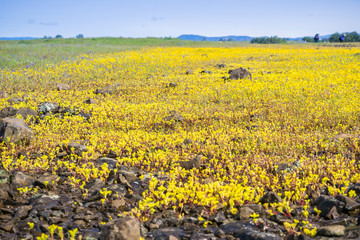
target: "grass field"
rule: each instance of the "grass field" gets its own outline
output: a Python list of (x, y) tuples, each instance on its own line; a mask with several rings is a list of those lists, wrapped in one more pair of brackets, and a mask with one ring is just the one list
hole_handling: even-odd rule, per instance
[[(133, 167), (143, 172), (140, 178), (149, 181), (149, 187), (142, 195), (142, 199), (131, 210), (120, 214), (131, 214), (146, 222), (160, 212), (169, 209), (174, 210), (180, 217), (186, 215), (186, 209), (202, 205), (208, 214), (223, 210), (236, 215), (241, 206), (258, 202), (265, 193), (274, 192), (281, 198), (281, 202), (264, 205), (270, 215), (280, 214), (292, 220), (316, 221), (318, 215), (310, 203), (310, 191), (325, 191), (331, 196), (342, 194), (356, 200), (359, 193), (350, 188), (360, 181), (359, 155), (360, 85), (360, 46), (317, 45), (313, 44), (253, 45), (242, 43), (194, 43), (171, 39), (79, 39), (67, 40), (62, 39), (8, 42), (0, 42), (0, 90), (8, 95), (0, 100), (0, 109), (10, 106), (8, 99), (26, 95), (26, 101), (10, 105), (16, 108), (29, 108), (38, 111), (39, 103), (54, 102), (65, 108), (92, 115), (88, 120), (77, 114), (60, 116), (52, 113), (36, 123), (26, 120), (35, 135), (29, 144), (0, 143), (2, 168), (10, 173), (18, 171), (36, 174), (47, 173), (60, 175), (62, 171), (71, 173), (63, 184), (81, 189), (84, 199), (88, 191), (83, 187), (96, 178), (106, 182), (111, 170), (107, 164), (98, 169), (93, 162), (112, 151), (117, 153), (117, 166)], [(71, 142), (86, 142), (87, 152), (58, 158), (61, 145)], [(239, 67), (246, 67), (252, 74), (252, 79), (228, 80), (228, 71)], [(285, 225), (286, 229), (314, 236), (314, 227), (304, 224)], [(201, 166), (188, 168), (181, 165), (197, 156), (201, 157)], [(68, 84), (72, 89), (65, 91), (56, 91), (56, 83)], [(110, 87), (113, 92), (106, 94), (96, 94), (95, 90)], [(301, 207), (301, 215), (290, 216), (295, 206)], [(104, 194), (103, 204), (118, 197), (110, 193), (110, 197)], [(83, 103), (88, 98), (94, 99), (94, 104)], [(26, 153), (27, 158), (21, 157), (21, 153)], [(252, 215), (255, 222), (258, 216)]]

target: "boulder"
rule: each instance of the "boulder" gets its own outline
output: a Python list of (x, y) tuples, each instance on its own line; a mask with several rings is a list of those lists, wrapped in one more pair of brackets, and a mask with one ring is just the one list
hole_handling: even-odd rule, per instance
[(238, 214), (238, 218), (241, 220), (246, 220), (250, 219), (250, 215), (251, 215), (256, 212), (252, 209), (248, 207), (244, 206), (242, 207), (241, 207)]
[(166, 228), (163, 228), (154, 230), (152, 233), (153, 238), (159, 240), (178, 240), (183, 239), (183, 238), (186, 234), (187, 233), (183, 230), (179, 228), (175, 227), (170, 227)]
[(178, 161), (178, 163), (179, 163), (181, 167), (187, 170), (189, 170), (193, 168), (197, 168), (199, 169), (201, 165), (202, 159), (202, 155), (197, 155), (195, 158), (189, 161)]
[(168, 117), (167, 115), (164, 119), (165, 121), (169, 121), (174, 120), (176, 122), (184, 122), (185, 120), (185, 118), (178, 113), (175, 112), (177, 111), (170, 111)]
[(140, 238), (140, 224), (138, 220), (134, 218), (130, 217), (124, 217), (126, 218), (121, 218), (108, 222), (103, 228), (101, 232), (100, 239), (101, 240), (139, 240)]
[(8, 99), (8, 101), (10, 104), (14, 104), (22, 102), (26, 101), (25, 100), (23, 97), (17, 97), (19, 98), (14, 98)]
[(28, 187), (32, 185), (36, 179), (31, 176), (28, 175), (21, 172), (16, 172), (12, 177), (12, 181), (11, 183), (17, 187)]
[(339, 215), (338, 211), (341, 211), (345, 205), (345, 203), (337, 200), (337, 199), (334, 198), (326, 195), (322, 195), (314, 201), (314, 205), (316, 205), (319, 210), (321, 210), (320, 216), (325, 218), (328, 219), (335, 219), (339, 217)]
[(331, 226), (327, 226), (319, 227), (317, 230), (317, 236), (337, 237), (340, 237), (345, 235), (345, 226), (341, 225), (329, 225)]
[(90, 98), (88, 98), (88, 99), (84, 101), (84, 103), (89, 104), (95, 104), (96, 102), (94, 99)]
[(70, 90), (71, 89), (69, 85), (68, 84), (58, 83), (57, 82), (56, 87), (58, 91), (63, 90)]
[(120, 86), (120, 85), (118, 82), (117, 84), (113, 84), (107, 87), (100, 89), (95, 90), (94, 93), (97, 94), (104, 94), (102, 95), (109, 94), (113, 94), (115, 92), (116, 88)]
[(38, 115), (36, 111), (32, 109), (28, 108), (21, 108), (19, 109), (18, 109), (16, 114), (20, 114), (25, 120), (29, 117), (33, 119), (36, 119), (37, 115)]
[(8, 106), (10, 107), (6, 107), (0, 110), (0, 118), (3, 118), (15, 116), (17, 113), (17, 109), (14, 108), (14, 107)]
[(7, 96), (7, 95), (4, 91), (0, 91), (0, 98), (6, 98)]
[(19, 119), (8, 117), (7, 118), (1, 119), (0, 120), (0, 141), (4, 141), (15, 142), (25, 141), (27, 142), (31, 140), (31, 139), (34, 135), (33, 131), (27, 126), (23, 119)]
[(272, 192), (268, 192), (258, 201), (263, 204), (266, 203), (276, 203), (281, 202), (281, 199), (276, 193)]
[(52, 113), (53, 113), (58, 111), (60, 107), (59, 108), (59, 104), (52, 102), (45, 102), (38, 105), (38, 111), (43, 114)]
[(239, 79), (248, 78), (252, 79), (252, 74), (245, 68), (241, 67), (233, 70), (230, 70), (229, 73), (230, 74), (229, 79), (235, 80)]

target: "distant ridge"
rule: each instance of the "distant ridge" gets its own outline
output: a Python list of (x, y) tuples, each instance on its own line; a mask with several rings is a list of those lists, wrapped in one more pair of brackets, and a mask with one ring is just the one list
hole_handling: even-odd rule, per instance
[(187, 34), (183, 34), (178, 37), (178, 39), (194, 41), (250, 41), (254, 38), (253, 37), (247, 36), (237, 36), (233, 35), (216, 37), (210, 37), (198, 35)]
[(30, 37), (0, 37), (0, 40), (29, 40), (38, 39), (40, 38)]
[[(194, 41), (251, 41), (251, 40), (256, 37), (246, 36), (237, 36), (233, 35), (216, 37), (210, 37), (198, 35), (188, 34), (184, 34), (177, 37), (178, 39)], [(303, 37), (299, 37), (293, 38), (283, 37), (289, 41), (301, 41)], [(328, 38), (333, 34), (329, 34), (327, 35), (322, 35), (321, 34), (320, 39), (324, 39)], [(269, 36), (262, 36), (266, 38)], [(309, 36), (312, 37), (314, 36)]]

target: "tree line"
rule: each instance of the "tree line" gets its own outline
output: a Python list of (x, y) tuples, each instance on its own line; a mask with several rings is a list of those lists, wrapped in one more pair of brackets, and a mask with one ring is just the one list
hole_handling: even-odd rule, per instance
[[(346, 36), (345, 37), (344, 42), (360, 42), (360, 35), (355, 31), (353, 32), (345, 32)], [(337, 32), (335, 33), (333, 33), (329, 38), (325, 38), (321, 39), (321, 42), (340, 42), (339, 37), (340, 39), (341, 34)], [(302, 40), (308, 42), (315, 42), (314, 37), (303, 37)]]
[[(63, 36), (59, 34), (54, 37), (50, 36), (46, 36), (46, 35), (42, 38), (46, 39), (50, 39), (54, 38), (58, 39), (59, 38), (63, 38)], [(76, 38), (84, 38), (84, 35), (83, 34), (80, 34), (76, 35)]]

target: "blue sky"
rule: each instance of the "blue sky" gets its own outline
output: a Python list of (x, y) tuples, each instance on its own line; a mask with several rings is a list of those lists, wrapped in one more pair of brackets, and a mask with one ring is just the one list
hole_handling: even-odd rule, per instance
[(0, 37), (34, 37), (53, 36), (60, 34), (65, 37), (73, 37), (80, 33), (87, 37), (99, 37), (104, 36), (121, 37), (176, 37), (182, 34), (195, 34), (209, 36), (242, 35), (255, 36), (269, 36), (290, 37), (313, 36), (317, 31), (321, 35), (337, 32), (360, 31), (360, 0), (302, 0), (296, 1), (284, 0), (172, 0), (46, 0), (0, 0)]

